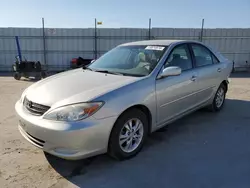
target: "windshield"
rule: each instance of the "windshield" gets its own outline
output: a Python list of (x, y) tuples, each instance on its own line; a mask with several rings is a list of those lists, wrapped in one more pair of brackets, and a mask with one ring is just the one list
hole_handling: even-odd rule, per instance
[(164, 53), (167, 47), (165, 46), (121, 46), (115, 48), (108, 52), (87, 67), (95, 71), (104, 71), (112, 73), (117, 73), (125, 75), (136, 76), (144, 76), (149, 75), (156, 66), (159, 61)]

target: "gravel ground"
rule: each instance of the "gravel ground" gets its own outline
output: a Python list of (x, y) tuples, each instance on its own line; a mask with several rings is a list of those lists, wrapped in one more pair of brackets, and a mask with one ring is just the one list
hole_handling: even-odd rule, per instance
[(16, 81), (11, 77), (5, 76), (0, 77), (0, 187), (70, 187), (113, 188), (137, 187), (202, 188), (226, 188), (230, 187), (235, 188), (250, 188), (250, 88), (250, 73), (243, 74), (234, 74), (232, 78), (225, 106), (221, 112), (216, 114), (203, 111), (196, 112), (186, 117), (151, 135), (148, 140), (142, 152), (136, 157), (130, 160), (119, 162), (115, 161), (104, 155), (88, 159), (77, 161), (67, 161), (45, 154), (40, 150), (28, 143), (19, 133), (17, 126), (17, 121), (14, 110), (14, 104), (19, 98), (23, 90), (34, 82), (28, 80)]

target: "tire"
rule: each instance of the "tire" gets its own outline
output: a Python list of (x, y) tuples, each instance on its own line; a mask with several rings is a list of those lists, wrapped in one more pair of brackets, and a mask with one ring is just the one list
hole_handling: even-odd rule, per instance
[(26, 78), (29, 78), (29, 75), (26, 74), (22, 75)]
[(16, 80), (20, 80), (21, 78), (21, 74), (17, 72), (15, 74), (14, 72), (14, 77)]
[(214, 112), (218, 112), (219, 111), (223, 108), (225, 100), (226, 94), (226, 88), (224, 84), (221, 84), (218, 89), (214, 97), (213, 102), (209, 107), (209, 110)]
[(41, 78), (46, 78), (47, 76), (46, 72), (42, 71), (41, 74)]
[[(119, 160), (129, 159), (139, 153), (142, 148), (143, 145), (148, 133), (148, 120), (146, 116), (141, 110), (137, 109), (131, 109), (119, 117), (112, 130), (111, 133), (109, 141), (108, 154), (112, 157)], [(128, 122), (132, 122), (132, 129), (136, 129), (137, 126), (138, 130), (134, 131), (128, 129), (129, 125)], [(126, 138), (125, 138), (121, 138), (125, 136)], [(129, 136), (131, 138), (127, 139)], [(130, 147), (125, 147), (127, 146), (132, 146)]]
[(40, 61), (39, 61), (35, 63), (35, 66), (36, 72), (40, 72), (41, 70), (41, 65)]

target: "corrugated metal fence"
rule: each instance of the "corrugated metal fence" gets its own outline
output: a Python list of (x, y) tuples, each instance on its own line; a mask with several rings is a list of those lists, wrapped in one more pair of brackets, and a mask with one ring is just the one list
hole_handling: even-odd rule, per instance
[[(46, 60), (49, 70), (60, 70), (68, 68), (70, 65), (70, 61), (73, 57), (94, 58), (95, 46), (95, 30), (91, 28), (81, 29), (49, 29), (45, 28), (45, 52), (43, 45), (43, 31), (39, 28), (0, 28), (0, 71), (11, 70), (11, 66), (15, 60), (15, 56), (17, 55), (17, 49), (15, 41), (15, 36), (19, 36), (22, 54), (26, 59), (31, 60), (44, 62), (44, 56)], [(234, 61), (236, 66), (245, 66), (247, 61), (250, 65), (250, 29), (239, 29), (204, 29), (203, 36), (203, 42), (218, 50), (228, 58), (233, 61)], [(114, 47), (122, 43), (140, 40), (145, 40), (149, 38), (149, 29), (143, 29), (123, 28), (115, 29), (109, 29), (97, 28), (97, 54), (99, 56)], [(200, 29), (194, 29), (190, 28), (186, 29), (176, 28), (152, 28), (150, 32), (151, 39), (178, 39), (199, 40), (200, 36)]]

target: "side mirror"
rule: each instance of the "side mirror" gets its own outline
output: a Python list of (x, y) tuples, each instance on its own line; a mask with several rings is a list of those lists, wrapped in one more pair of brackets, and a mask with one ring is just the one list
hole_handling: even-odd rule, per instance
[(164, 69), (163, 70), (159, 75), (158, 77), (159, 79), (162, 78), (170, 76), (177, 76), (181, 74), (181, 68), (176, 66), (170, 66), (172, 67), (168, 67)]

